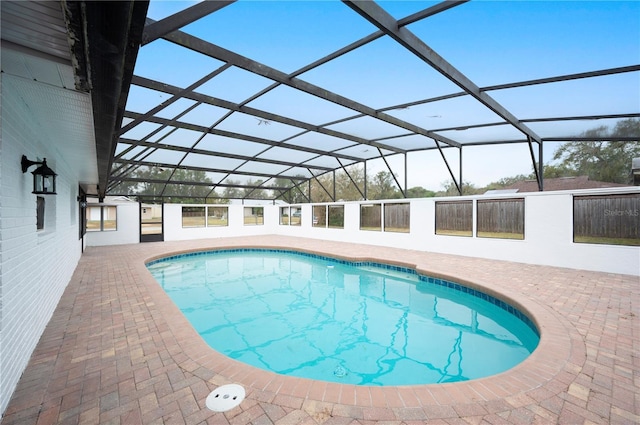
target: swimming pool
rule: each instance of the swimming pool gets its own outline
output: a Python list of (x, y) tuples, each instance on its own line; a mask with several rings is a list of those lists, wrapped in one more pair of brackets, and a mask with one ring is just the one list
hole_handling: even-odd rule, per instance
[(146, 265), (158, 282), (208, 344), (225, 355), (254, 366), (282, 374), (357, 385), (405, 385), (462, 381), (500, 373), (523, 361), (537, 346), (539, 338), (536, 328), (528, 317), (503, 301), (456, 283), (419, 275), (410, 269), (372, 263), (353, 263), (305, 253), (280, 250), (250, 249), (234, 249), (178, 255), (152, 261)]

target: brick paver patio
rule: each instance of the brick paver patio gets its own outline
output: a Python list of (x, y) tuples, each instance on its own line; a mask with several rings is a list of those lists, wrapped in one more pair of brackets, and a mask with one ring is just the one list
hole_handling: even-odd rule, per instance
[[(277, 236), (247, 238), (228, 238), (87, 248), (76, 271), (38, 345), (1, 421), (2, 425), (25, 424), (295, 424), (353, 425), (362, 424), (640, 424), (640, 398), (639, 277), (470, 258), (380, 247)], [(292, 248), (352, 259), (373, 259), (416, 266), (420, 270), (434, 276), (445, 276), (493, 294), (501, 294), (530, 314), (542, 332), (539, 348), (522, 364), (500, 375), (461, 383), (399, 387), (359, 387), (280, 376), (235, 362), (208, 348), (145, 269), (144, 261), (169, 253), (210, 248), (241, 246)], [(206, 396), (219, 385), (236, 382), (244, 386), (248, 396), (239, 406), (223, 414), (208, 410), (205, 405)]]

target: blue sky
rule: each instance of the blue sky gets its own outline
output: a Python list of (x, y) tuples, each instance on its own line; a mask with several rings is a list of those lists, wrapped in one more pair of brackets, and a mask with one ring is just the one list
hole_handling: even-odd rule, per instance
[[(493, 1), (475, 0), (406, 27), (480, 87), (552, 76), (640, 64), (640, 1)], [(291, 72), (377, 30), (340, 1), (244, 1), (240, 0), (183, 30), (284, 72)], [(304, 74), (298, 78), (377, 108), (459, 91), (457, 87), (389, 38), (381, 38), (360, 49)], [(522, 119), (549, 116), (640, 112), (640, 72), (604, 78), (528, 87), (507, 91), (492, 91), (490, 95)], [(141, 49), (135, 73), (184, 87), (221, 65), (218, 61), (181, 49), (159, 40)], [(531, 172), (531, 164), (527, 145), (521, 145), (464, 149), (464, 180), (480, 186), (503, 177)], [(492, 120), (492, 114), (470, 100), (459, 99), (390, 113), (429, 129)], [(323, 123), (344, 115), (343, 107), (322, 104), (282, 88), (249, 105), (277, 113), (297, 115), (303, 121)], [(268, 84), (269, 80), (236, 69), (225, 72), (201, 91), (238, 103)], [(409, 155), (409, 186), (419, 185), (437, 190), (448, 176), (438, 154), (430, 152)], [(547, 133), (572, 135), (608, 122), (582, 121), (553, 126), (540, 124), (529, 126), (544, 137)], [(379, 4), (398, 19), (437, 3), (418, 1), (386, 1)], [(147, 16), (159, 20), (188, 6), (194, 2), (152, 1)], [(144, 94), (130, 97), (129, 106), (142, 111), (158, 99), (156, 94), (145, 103)], [(394, 169), (403, 180), (402, 158), (389, 160), (400, 165)], [(545, 162), (552, 156), (554, 145), (545, 145)], [(381, 160), (370, 163), (370, 170), (382, 169)], [(457, 170), (457, 152), (447, 154)], [(489, 138), (493, 135), (479, 133), (473, 137)]]

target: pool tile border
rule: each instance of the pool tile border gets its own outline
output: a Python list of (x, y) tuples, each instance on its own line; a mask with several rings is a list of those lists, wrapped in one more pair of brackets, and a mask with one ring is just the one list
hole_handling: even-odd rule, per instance
[[(388, 263), (393, 266), (404, 267), (440, 280), (452, 280), (485, 293), (489, 296), (505, 298), (512, 304), (526, 312), (539, 330), (540, 341), (535, 351), (525, 360), (513, 368), (499, 374), (464, 382), (415, 386), (393, 386), (383, 387), (385, 407), (401, 408), (406, 406), (398, 393), (409, 387), (413, 393), (416, 387), (425, 387), (436, 403), (428, 405), (422, 404), (422, 408), (445, 405), (455, 405), (460, 399), (460, 393), (465, 392), (476, 402), (488, 402), (516, 394), (534, 391), (558, 374), (574, 357), (578, 363), (584, 362), (585, 348), (580, 336), (568, 321), (547, 307), (525, 298), (516, 292), (505, 290), (498, 291), (476, 280), (458, 276), (450, 270), (437, 270), (424, 265), (419, 261), (414, 264), (403, 257), (381, 255), (377, 256), (367, 250), (367, 254), (360, 256), (352, 250), (336, 250), (336, 244), (331, 244), (332, 249), (325, 249), (318, 243), (297, 245), (295, 241), (306, 241), (305, 239), (276, 237), (282, 244), (254, 237), (251, 243), (228, 244), (226, 239), (204, 247), (181, 250), (166, 249), (163, 254), (148, 256), (136, 264), (143, 268), (149, 285), (156, 288), (157, 283), (145, 265), (161, 258), (182, 255), (202, 255), (202, 251), (250, 249), (254, 250), (297, 251), (302, 253), (357, 263)], [(238, 383), (256, 391), (275, 393), (280, 397), (291, 397), (363, 408), (372, 407), (372, 387), (309, 380), (279, 375), (250, 366), (227, 357), (209, 347), (193, 328), (164, 291), (153, 292), (154, 299), (163, 301), (165, 314), (171, 313), (170, 325), (192, 351), (184, 352), (204, 370), (215, 370), (218, 384)], [(309, 388), (304, 396), (293, 389), (291, 380), (306, 380)], [(349, 394), (358, 388), (365, 388), (368, 396), (353, 399)], [(349, 243), (339, 243), (337, 247), (350, 247)], [(402, 254), (405, 250), (395, 249)], [(579, 353), (572, 357), (572, 352)], [(420, 257), (426, 253), (418, 253)]]

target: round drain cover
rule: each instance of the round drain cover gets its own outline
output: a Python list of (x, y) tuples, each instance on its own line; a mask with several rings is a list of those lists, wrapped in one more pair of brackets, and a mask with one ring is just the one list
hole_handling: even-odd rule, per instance
[(227, 384), (219, 387), (209, 394), (206, 400), (206, 405), (210, 410), (218, 412), (225, 412), (239, 405), (245, 397), (245, 391), (243, 387), (237, 384)]

